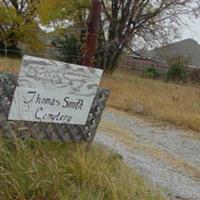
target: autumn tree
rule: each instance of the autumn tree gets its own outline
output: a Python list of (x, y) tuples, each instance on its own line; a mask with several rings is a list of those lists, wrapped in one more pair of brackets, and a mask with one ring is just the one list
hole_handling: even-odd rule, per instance
[(67, 23), (69, 27), (73, 26), (74, 27), (76, 26), (80, 28), (84, 26), (85, 25), (85, 21), (88, 13), (87, 11), (90, 5), (89, 0), (61, 0), (57, 1), (51, 0), (42, 0), (38, 9), (38, 13), (39, 15), (40, 21), (43, 25), (50, 26), (54, 26), (55, 28), (59, 28), (63, 21)]
[(101, 0), (103, 8), (103, 12), (101, 24), (102, 29), (100, 33), (99, 44), (100, 49), (98, 50), (97, 57), (97, 64), (103, 68), (109, 71), (113, 71), (117, 64), (119, 58), (125, 48), (134, 42), (134, 43), (142, 38), (146, 42), (154, 41), (160, 39), (166, 38), (170, 35), (176, 33), (178, 25), (181, 23), (181, 20), (184, 15), (191, 15), (198, 11), (199, 1), (191, 0)]
[(62, 0), (56, 1), (42, 0), (39, 7), (38, 12), (41, 25), (42, 24), (47, 27), (52, 28), (58, 33), (65, 35), (66, 33), (73, 34), (71, 30), (74, 30), (74, 35), (76, 35), (81, 38), (80, 39), (82, 43), (83, 41), (83, 34), (82, 34), (85, 30), (85, 23), (87, 18), (88, 12), (90, 5), (89, 0)]
[(0, 46), (5, 48), (5, 54), (7, 50), (7, 48), (15, 48), (21, 43), (25, 44), (32, 47), (33, 48), (39, 47), (41, 43), (39, 42), (37, 43), (38, 39), (37, 34), (39, 30), (37, 22), (37, 7), (40, 1), (41, 0), (0, 0)]
[[(29, 48), (34, 49), (38, 51), (38, 48), (42, 48), (43, 46), (41, 39), (45, 40), (45, 32), (40, 30), (43, 24), (44, 29), (48, 29), (48, 27), (55, 27), (56, 31), (65, 34), (70, 27), (84, 27), (87, 14), (87, 9), (89, 6), (89, 0), (58, 0), (60, 1), (52, 0), (0, 0), (0, 47), (5, 49), (5, 53), (7, 50), (7, 48), (16, 48), (22, 44)], [(69, 26), (61, 26), (65, 23)], [(80, 33), (79, 36), (81, 38)]]
[(81, 63), (81, 56), (79, 54), (84, 52), (84, 47), (86, 32), (87, 30), (86, 25), (86, 21), (89, 11), (90, 4), (90, 0), (63, 0), (55, 1), (43, 0), (38, 8), (38, 13), (41, 24), (50, 29), (55, 31), (50, 35), (55, 35), (57, 42), (61, 48), (61, 54), (66, 54), (65, 58), (67, 62)]

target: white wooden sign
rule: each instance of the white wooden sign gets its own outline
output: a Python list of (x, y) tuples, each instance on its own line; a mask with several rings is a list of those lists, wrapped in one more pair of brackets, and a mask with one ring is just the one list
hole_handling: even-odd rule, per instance
[(25, 56), (24, 55), (21, 69), (18, 80), (19, 87), (16, 88), (10, 111), (8, 119), (11, 120), (36, 121), (40, 122), (63, 123), (84, 125), (85, 124), (99, 83), (102, 75), (102, 70), (71, 64), (35, 57)]

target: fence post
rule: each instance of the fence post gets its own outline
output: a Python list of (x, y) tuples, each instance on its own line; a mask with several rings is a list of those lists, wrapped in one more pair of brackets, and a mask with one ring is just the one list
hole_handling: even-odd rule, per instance
[(87, 24), (88, 28), (86, 40), (86, 48), (85, 53), (83, 59), (83, 65), (92, 67), (94, 59), (94, 57), (97, 45), (97, 39), (99, 28), (99, 24), (101, 12), (101, 2), (98, 0), (92, 0), (91, 3), (92, 3), (90, 13), (87, 20)]

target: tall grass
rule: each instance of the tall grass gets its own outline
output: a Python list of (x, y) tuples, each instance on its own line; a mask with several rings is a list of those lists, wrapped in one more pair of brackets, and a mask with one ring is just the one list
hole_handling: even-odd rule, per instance
[(111, 89), (111, 95), (108, 102), (108, 106), (127, 111), (134, 114), (139, 106), (140, 114), (155, 119), (170, 122), (176, 125), (184, 126), (184, 127), (192, 129), (196, 131), (200, 131), (200, 86), (178, 85), (174, 83), (167, 83), (163, 81), (140, 78), (141, 77), (125, 72), (119, 71), (112, 76), (105, 76), (102, 83), (103, 86)]
[(10, 72), (18, 74), (20, 69), (21, 61), (20, 59), (16, 58), (12, 58), (4, 57), (0, 56), (0, 72)]
[[(200, 86), (188, 85), (178, 85), (174, 83), (167, 83), (162, 81), (156, 80), (145, 79), (133, 74), (121, 71), (117, 71), (113, 76), (105, 76), (102, 82), (102, 86), (107, 87), (111, 89), (111, 95), (108, 102), (108, 106), (127, 111), (134, 114), (137, 107), (142, 108), (140, 114), (153, 118), (158, 120), (167, 121), (176, 125), (183, 126), (192, 129), (196, 131), (200, 131)], [(20, 69), (21, 60), (3, 57), (0, 57), (0, 71), (18, 73)]]
[(119, 155), (107, 152), (100, 147), (95, 145), (89, 152), (85, 152), (85, 147), (82, 143), (78, 145), (72, 144), (50, 143), (46, 142), (41, 143), (35, 142), (10, 142), (0, 139), (0, 200), (7, 200), (76, 200), (127, 200), (161, 200), (162, 198), (157, 192), (153, 192), (142, 179), (135, 172), (124, 165)]

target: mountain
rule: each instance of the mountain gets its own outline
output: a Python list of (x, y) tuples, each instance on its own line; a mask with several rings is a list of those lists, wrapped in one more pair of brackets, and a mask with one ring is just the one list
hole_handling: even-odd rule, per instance
[(141, 50), (137, 51), (142, 57), (146, 57), (157, 60), (161, 60), (166, 61), (171, 58), (173, 58), (179, 56), (187, 60), (187, 61), (189, 65), (198, 66), (200, 67), (200, 46), (195, 40), (191, 39), (188, 39), (184, 40), (170, 44), (151, 50)]

